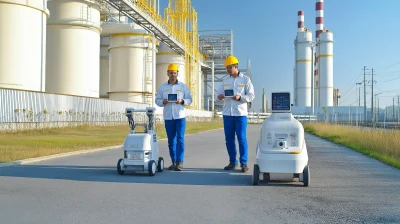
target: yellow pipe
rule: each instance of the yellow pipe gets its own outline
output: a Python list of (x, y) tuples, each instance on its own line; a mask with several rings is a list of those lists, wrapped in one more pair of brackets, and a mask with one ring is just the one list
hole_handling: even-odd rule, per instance
[(312, 62), (312, 60), (298, 60), (295, 62)]
[(115, 34), (111, 35), (111, 37), (124, 36), (142, 36), (150, 38), (152, 38), (152, 36), (148, 34), (134, 33), (117, 33), (119, 34)]
[(325, 54), (323, 55), (319, 55), (318, 58), (329, 57), (333, 57), (333, 55), (329, 54)]
[(175, 52), (161, 52), (156, 54), (157, 56), (160, 55), (175, 55), (179, 56), (179, 54)]

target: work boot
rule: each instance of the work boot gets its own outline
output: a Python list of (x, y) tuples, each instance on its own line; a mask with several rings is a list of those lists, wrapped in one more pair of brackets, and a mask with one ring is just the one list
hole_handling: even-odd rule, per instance
[(172, 165), (171, 165), (167, 168), (170, 170), (175, 170), (176, 168), (176, 162), (173, 162)]
[(241, 164), (241, 172), (245, 173), (249, 170), (247, 164)]
[(176, 162), (175, 172), (176, 171), (182, 171), (183, 169), (183, 162)]
[(228, 163), (230, 164), (226, 166), (225, 165), (224, 170), (232, 170), (236, 169), (238, 165), (234, 163), (230, 162), (232, 163)]

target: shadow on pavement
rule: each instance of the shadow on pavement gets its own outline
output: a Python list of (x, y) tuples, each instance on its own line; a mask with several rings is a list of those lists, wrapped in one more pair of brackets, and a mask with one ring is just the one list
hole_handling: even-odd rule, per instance
[(230, 171), (226, 171), (222, 169), (194, 168), (184, 168), (184, 170), (180, 172), (176, 171), (170, 171), (166, 169), (162, 172), (158, 172), (153, 176), (149, 176), (147, 172), (127, 172), (123, 175), (119, 175), (117, 172), (116, 167), (104, 166), (65, 166), (43, 165), (23, 165), (19, 166), (13, 166), (0, 168), (0, 176), (13, 177), (55, 179), (79, 181), (102, 182), (140, 183), (159, 184), (190, 185), (205, 185), (228, 186), (251, 186), (252, 173), (250, 172), (244, 174), (239, 171), (241, 170)]

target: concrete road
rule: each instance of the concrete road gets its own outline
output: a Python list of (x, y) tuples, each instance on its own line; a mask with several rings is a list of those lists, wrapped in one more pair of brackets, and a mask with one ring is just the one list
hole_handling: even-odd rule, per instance
[[(303, 187), (301, 183), (274, 183), (251, 186), (252, 165), (255, 161), (255, 148), (259, 133), (260, 125), (248, 125), (249, 155), (251, 167), (249, 173), (243, 174), (238, 170), (230, 172), (221, 170), (228, 162), (222, 130), (211, 131), (186, 137), (185, 172), (166, 171), (151, 177), (146, 174), (128, 174), (121, 176), (116, 173), (117, 160), (122, 156), (122, 151), (115, 150), (75, 156), (27, 165), (0, 168), (0, 223), (168, 223), (348, 223), (400, 223), (400, 170), (385, 165), (351, 150), (336, 145), (307, 134), (306, 139), (308, 147), (311, 182), (310, 187)], [(170, 166), (166, 141), (160, 141), (160, 152), (166, 160), (165, 167)]]

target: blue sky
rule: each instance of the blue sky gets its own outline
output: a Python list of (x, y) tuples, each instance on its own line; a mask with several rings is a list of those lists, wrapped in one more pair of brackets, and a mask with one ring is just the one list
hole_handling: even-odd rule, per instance
[[(313, 40), (315, 32), (315, 0), (253, 0), (249, 1), (237, 0), (192, 0), (193, 5), (198, 13), (198, 30), (232, 29), (234, 36), (234, 53), (243, 64), (241, 65), (247, 68), (247, 57), (251, 60), (253, 81), (256, 92), (256, 97), (253, 109), (258, 112), (261, 108), (261, 101), (262, 87), (266, 92), (269, 100), (272, 91), (293, 91), (294, 41), (297, 29), (297, 13), (300, 9), (305, 12), (305, 24), (308, 29), (313, 31)], [(374, 68), (374, 78), (377, 82), (374, 89), (374, 93), (379, 93), (380, 107), (392, 104), (394, 96), (400, 95), (400, 6), (400, 0), (325, 0), (324, 8), (325, 27), (334, 33), (334, 87), (339, 89), (342, 96), (341, 105), (345, 106), (358, 104), (358, 98), (356, 98), (356, 82), (363, 81), (362, 70), (365, 65), (369, 69)], [(367, 106), (370, 107), (371, 101), (371, 87), (367, 87)], [(168, 1), (160, 0), (162, 9), (166, 7)], [(360, 100), (363, 106), (363, 93)], [(368, 75), (366, 79), (370, 80), (372, 76)], [(366, 71), (370, 74), (371, 70)]]

